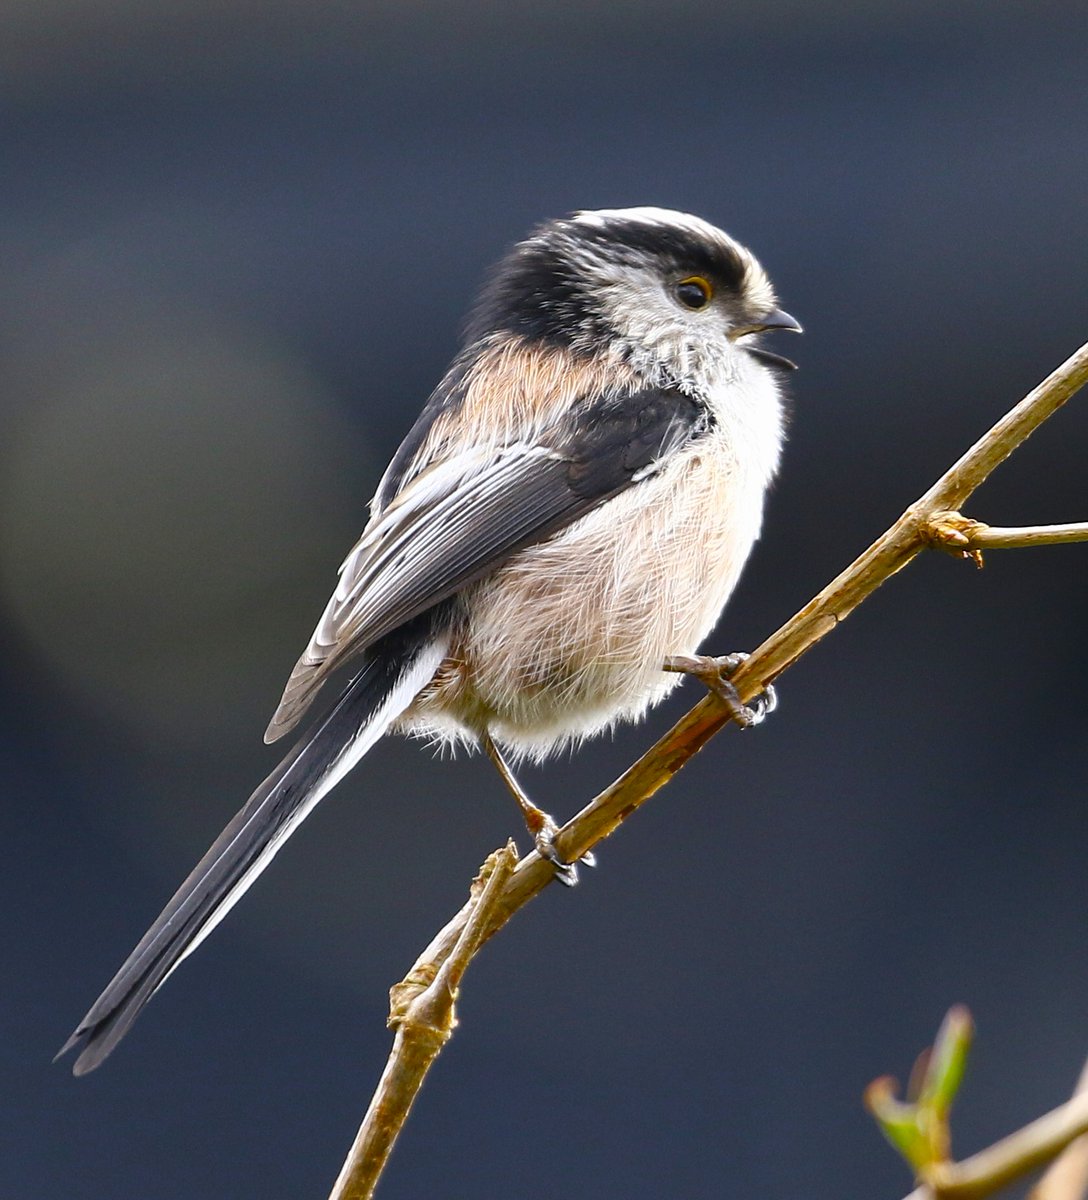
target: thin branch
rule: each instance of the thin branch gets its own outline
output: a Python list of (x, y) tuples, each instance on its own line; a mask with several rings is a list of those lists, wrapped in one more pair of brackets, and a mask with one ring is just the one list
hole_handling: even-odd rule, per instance
[(421, 957), (403, 982), (391, 991), (392, 1009), (389, 1024), (397, 1029), (393, 1047), (372, 1101), (331, 1194), (329, 1200), (369, 1200), (425, 1076), (455, 1026), (454, 1005), (463, 973), (479, 946), (492, 915), (492, 910), (519, 859), (514, 844), (510, 842), (489, 856), (473, 885), (473, 895), (466, 907), (470, 913), (449, 955), (439, 964)]
[(928, 1169), (926, 1180), (908, 1196), (906, 1200), (981, 1200), (1052, 1160), (1077, 1138), (1088, 1132), (1088, 1093), (1078, 1093), (1071, 1100), (982, 1151), (959, 1163), (939, 1163)]
[[(1051, 1165), (1030, 1193), (1028, 1200), (1082, 1200), (1088, 1188), (1088, 1136), (1081, 1136), (1070, 1143), (1061, 1154)], [(1086, 1064), (1080, 1076), (1073, 1096), (1088, 1094), (1088, 1064)]]
[(1041, 526), (1009, 527), (984, 526), (971, 534), (971, 545), (980, 549), (1000, 549), (1056, 545), (1088, 541), (1088, 522)]
[[(730, 678), (743, 702), (749, 701), (833, 630), (854, 608), (934, 541), (930, 525), (933, 515), (957, 510), (982, 481), (1032, 433), (1088, 381), (1088, 344), (1082, 347), (989, 430), (883, 535), (779, 630), (772, 634)], [(573, 862), (614, 830), (653, 795), (731, 719), (725, 703), (712, 694), (701, 701), (632, 766), (561, 829), (555, 840), (562, 859)], [(479, 940), (484, 941), (554, 878), (553, 867), (535, 851), (519, 863), (495, 897), (486, 917), (475, 916), (483, 928)], [(432, 940), (421, 960), (439, 965), (452, 953), (476, 907), (471, 899)], [(333, 1200), (356, 1200), (369, 1192), (333, 1191)], [(413, 1093), (402, 1093), (407, 1105)]]
[[(1009, 454), (1088, 381), (1088, 344), (1084, 345), (1000, 420), (869, 548), (752, 654), (730, 678), (743, 701), (748, 702), (838, 625), (852, 610), (931, 542), (926, 530), (931, 515), (958, 507)], [(560, 830), (555, 843), (565, 861), (574, 861), (612, 832), (655, 793), (731, 719), (724, 703), (712, 694), (705, 697), (634, 764), (588, 804)], [(521, 861), (496, 907), (493, 933), (552, 880), (552, 866), (534, 852)], [(433, 956), (440, 957), (454, 941), (468, 910), (462, 909), (428, 947)]]

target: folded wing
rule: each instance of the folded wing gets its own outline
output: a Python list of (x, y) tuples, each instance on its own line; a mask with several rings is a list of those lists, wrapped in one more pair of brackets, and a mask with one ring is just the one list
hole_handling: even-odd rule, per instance
[(706, 411), (688, 396), (673, 389), (648, 389), (584, 399), (534, 444), (516, 443), (492, 452), (474, 448), (434, 464), (412, 480), (371, 524), (341, 567), (340, 582), (294, 670), (264, 738), (274, 742), (298, 723), (329, 674), (386, 634), (490, 572), (522, 547), (542, 540), (652, 472), (683, 444), (709, 427)]

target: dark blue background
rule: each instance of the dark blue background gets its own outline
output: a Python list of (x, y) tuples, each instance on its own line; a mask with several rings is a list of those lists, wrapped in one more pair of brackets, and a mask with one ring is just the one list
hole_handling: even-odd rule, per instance
[[(384, 743), (302, 830), (220, 931), (170, 982), (105, 1069), (80, 1082), (48, 1060), (194, 861), (275, 759), (259, 735), (364, 516), (380, 470), (454, 350), (460, 321), (486, 266), (537, 221), (578, 207), (651, 203), (699, 212), (753, 246), (805, 328), (788, 450), (758, 550), (712, 649), (753, 647), (850, 560), (1015, 400), (1088, 337), (1088, 122), (1082, 5), (616, 3), (611, 5), (114, 4), (100, 10), (42, 0), (0, 14), (0, 750), (4, 771), (0, 1192), (15, 1198), (321, 1197), (335, 1176), (387, 1053), (386, 991), (461, 901), (476, 865), (519, 824), (498, 780), (480, 761), (437, 762), (421, 745)], [(952, 1001), (971, 1005), (980, 1036), (956, 1120), (956, 1149), (969, 1152), (1063, 1099), (1087, 1050), (1085, 548), (990, 554), (985, 572), (933, 555), (899, 576), (781, 681), (782, 709), (758, 734), (725, 733), (610, 843), (580, 890), (549, 889), (481, 957), (466, 980), (459, 1032), (427, 1084), (380, 1191), (384, 1197), (822, 1197), (903, 1195), (910, 1179), (860, 1108), (863, 1085), (886, 1070), (904, 1075)], [(1086, 400), (1079, 397), (984, 487), (968, 511), (999, 525), (1088, 518)], [(666, 713), (526, 777), (542, 804), (568, 816), (700, 694), (690, 685)]]

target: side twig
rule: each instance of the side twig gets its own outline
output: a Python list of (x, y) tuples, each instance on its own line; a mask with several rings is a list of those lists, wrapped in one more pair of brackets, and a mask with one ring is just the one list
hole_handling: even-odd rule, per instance
[(439, 965), (421, 956), (406, 979), (392, 990), (389, 1024), (397, 1030), (388, 1062), (348, 1157), (333, 1188), (330, 1200), (369, 1200), (428, 1069), (450, 1036), (456, 1023), (454, 1007), (461, 979), (487, 928), (495, 905), (519, 858), (514, 843), (510, 843), (491, 854), (475, 880), (467, 918), (452, 949)]
[(1012, 528), (985, 526), (975, 532), (971, 539), (973, 545), (981, 549), (990, 548), (1014, 548), (1075, 543), (1088, 541), (1088, 522), (1054, 525)]
[[(936, 515), (955, 513), (991, 472), (1088, 381), (1088, 348), (1085, 344), (985, 434), (871, 546), (803, 608), (760, 646), (730, 679), (743, 702), (750, 701), (831, 631), (877, 588), (930, 544), (962, 551), (964, 546), (953, 546), (933, 524)], [(555, 844), (563, 860), (574, 861), (606, 837), (672, 778), (731, 718), (725, 703), (712, 694), (702, 700), (619, 778), (597, 796), (560, 830)], [(517, 865), (480, 915), (475, 899), (469, 901), (432, 940), (420, 961), (440, 967), (461, 943), (467, 923), (473, 920), (475, 945), (490, 937), (554, 878), (553, 866), (534, 851)], [(360, 1166), (352, 1160), (369, 1152), (360, 1133), (337, 1182), (354, 1178)], [(371, 1192), (334, 1190), (332, 1200), (355, 1200)], [(401, 1092), (402, 1122), (415, 1092)], [(378, 1090), (380, 1095), (393, 1063), (392, 1057)]]

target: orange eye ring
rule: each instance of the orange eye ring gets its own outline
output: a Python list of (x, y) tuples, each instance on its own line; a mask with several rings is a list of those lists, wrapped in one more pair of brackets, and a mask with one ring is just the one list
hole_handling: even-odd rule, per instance
[(694, 311), (705, 309), (710, 303), (713, 297), (713, 286), (704, 276), (694, 275), (685, 278), (677, 282), (674, 289), (677, 300), (685, 307)]

